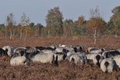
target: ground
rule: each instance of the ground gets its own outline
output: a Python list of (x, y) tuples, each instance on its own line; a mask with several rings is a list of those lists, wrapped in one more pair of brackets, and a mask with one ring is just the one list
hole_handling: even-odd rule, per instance
[[(29, 66), (11, 66), (10, 63), (10, 57), (9, 57), (3, 56), (5, 57), (1, 57), (0, 62), (0, 80), (119, 80), (120, 78), (120, 71), (115, 71), (111, 73), (105, 74), (107, 73), (103, 73), (99, 67), (95, 65), (91, 62), (83, 66), (80, 64), (75, 65), (73, 62), (68, 62), (66, 61), (60, 62), (58, 66), (56, 66), (52, 64), (46, 64), (29, 62)], [(1, 49), (2, 47), (7, 45), (15, 47), (22, 47), (29, 46), (33, 47), (38, 46), (49, 46), (53, 44), (58, 44), (56, 45), (62, 44), (75, 46), (76, 45), (82, 45), (86, 51), (87, 49), (87, 48), (92, 46), (93, 47), (104, 48), (108, 50), (109, 49), (119, 49), (120, 47), (120, 38), (110, 37), (107, 36), (106, 38), (105, 36), (98, 39), (96, 44), (93, 44), (93, 39), (90, 37), (27, 37), (26, 40), (24, 38), (20, 39), (19, 38), (15, 38), (11, 40), (9, 40), (9, 38), (4, 37), (0, 37), (0, 45)]]

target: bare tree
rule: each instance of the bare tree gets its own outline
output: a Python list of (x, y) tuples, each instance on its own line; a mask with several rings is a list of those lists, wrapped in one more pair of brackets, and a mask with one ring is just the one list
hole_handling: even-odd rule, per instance
[(25, 33), (25, 38), (23, 39), (26, 39), (28, 31), (28, 25), (30, 21), (29, 16), (28, 18), (24, 12), (22, 17), (21, 15), (21, 21), (20, 26), (21, 24), (20, 29), (20, 40), (22, 38), (23, 34), (23, 32), (25, 32), (24, 35)]
[(13, 13), (11, 13), (7, 16), (6, 23), (6, 31), (7, 35), (11, 36), (10, 37), (10, 41), (12, 38), (15, 34), (15, 30), (16, 20), (15, 22)]

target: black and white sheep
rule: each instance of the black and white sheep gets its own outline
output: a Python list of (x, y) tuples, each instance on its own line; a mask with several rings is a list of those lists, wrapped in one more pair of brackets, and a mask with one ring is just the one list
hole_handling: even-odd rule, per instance
[(78, 53), (74, 53), (70, 55), (69, 55), (64, 59), (67, 60), (71, 62), (72, 61), (76, 64), (80, 62), (81, 64), (85, 64), (87, 60), (86, 59), (83, 55), (83, 54)]
[(89, 60), (87, 61), (92, 60), (94, 64), (99, 66), (100, 68), (100, 63), (103, 59), (103, 56), (101, 54), (97, 53), (93, 53), (89, 54), (86, 54), (87, 60)]
[(0, 48), (0, 56), (8, 56), (7, 51), (8, 50), (2, 50), (4, 49)]
[(14, 52), (14, 48), (10, 46), (3, 46), (3, 48), (2, 49), (6, 51), (7, 51), (8, 56), (10, 56), (10, 57), (14, 54), (13, 50)]
[(120, 55), (120, 52), (116, 50), (106, 50), (108, 51), (104, 51), (102, 54), (103, 57), (106, 58), (114, 58), (114, 56), (119, 55)]
[(106, 73), (109, 72), (110, 73), (114, 71), (115, 70), (117, 70), (117, 66), (115, 60), (114, 60), (111, 58), (106, 58), (102, 60), (100, 66), (101, 70)]
[(65, 59), (67, 55), (65, 53), (61, 52), (58, 52), (53, 54), (55, 55), (53, 56), (57, 57), (57, 61), (59, 62), (65, 60)]
[(16, 54), (20, 56), (21, 56), (25, 55), (26, 51), (26, 48), (24, 47), (18, 47), (14, 49), (14, 54)]
[(89, 47), (87, 51), (89, 53), (97, 53), (101, 54), (104, 53), (102, 52), (106, 50), (103, 48), (101, 49), (93, 47)]
[(10, 65), (14, 66), (21, 65), (27, 65), (27, 58), (24, 56), (19, 56), (15, 54), (11, 57), (10, 61)]
[(115, 60), (118, 67), (120, 68), (120, 55), (116, 55), (113, 59)]
[(74, 48), (74, 51), (77, 52), (84, 52), (84, 47), (80, 45), (76, 45)]

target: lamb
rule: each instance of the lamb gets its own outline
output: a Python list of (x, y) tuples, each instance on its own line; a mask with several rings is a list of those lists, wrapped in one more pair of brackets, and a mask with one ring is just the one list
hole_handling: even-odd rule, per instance
[(106, 58), (102, 60), (100, 66), (100, 67), (103, 72), (108, 73), (109, 72), (110, 73), (114, 71), (115, 70), (117, 70), (117, 66), (115, 60), (114, 60), (111, 58)]

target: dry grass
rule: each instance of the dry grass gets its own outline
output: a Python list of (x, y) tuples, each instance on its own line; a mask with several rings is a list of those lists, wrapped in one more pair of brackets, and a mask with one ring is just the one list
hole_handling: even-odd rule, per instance
[[(102, 72), (99, 67), (95, 65), (94, 66), (92, 62), (83, 66), (79, 64), (77, 65), (76, 65), (72, 62), (68, 62), (66, 61), (60, 62), (58, 67), (52, 64), (47, 64), (37, 63), (29, 62), (29, 66), (10, 66), (9, 62), (10, 60), (10, 58), (8, 57), (0, 57), (0, 80), (120, 80), (120, 71), (116, 72), (115, 70), (113, 73), (109, 73), (107, 74)], [(111, 37), (107, 38), (102, 38), (98, 39), (98, 41), (96, 45), (93, 44), (92, 38), (81, 37), (75, 38), (77, 37), (58, 37), (52, 38), (54, 37), (48, 37), (44, 38), (40, 37), (39, 38), (37, 37), (27, 38), (27, 40), (16, 38), (14, 40), (10, 40), (7, 38), (2, 38), (1, 36), (0, 41), (0, 47), (2, 47), (6, 45), (9, 45), (14, 47), (23, 46), (29, 46), (34, 47), (38, 45), (43, 46), (49, 46), (53, 44), (66, 44), (75, 46), (76, 45), (82, 45), (86, 49), (90, 46), (95, 46), (100, 48), (111, 49), (116, 49), (120, 48), (120, 39), (118, 38)]]

